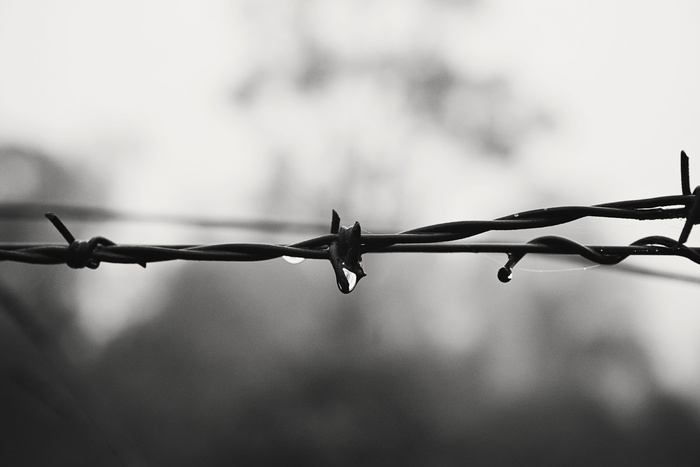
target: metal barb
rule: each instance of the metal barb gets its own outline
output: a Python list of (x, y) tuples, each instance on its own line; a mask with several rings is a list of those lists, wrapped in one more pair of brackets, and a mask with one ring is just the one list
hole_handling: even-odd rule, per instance
[(340, 226), (340, 218), (338, 214), (335, 210), (332, 210), (332, 219), (330, 233), (333, 234), (338, 234)]
[(680, 158), (681, 168), (681, 186), (683, 195), (691, 195), (690, 185), (689, 164), (689, 158), (686, 153), (682, 149)]
[(58, 217), (55, 213), (47, 212), (45, 216), (54, 226), (68, 243), (69, 245), (76, 241), (75, 237), (71, 233), (68, 229)]
[[(366, 276), (361, 261), (361, 228), (359, 222), (355, 222), (352, 228), (340, 227), (337, 230), (337, 239), (330, 244), (328, 248), (328, 256), (336, 276), (336, 281), (339, 289), (342, 293), (347, 294), (353, 291), (360, 279)], [(332, 230), (340, 222), (340, 218), (334, 210), (333, 225)]]

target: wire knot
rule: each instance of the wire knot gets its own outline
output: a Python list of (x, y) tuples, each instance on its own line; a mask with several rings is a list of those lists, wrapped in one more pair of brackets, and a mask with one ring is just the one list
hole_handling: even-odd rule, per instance
[(46, 213), (45, 216), (54, 226), (69, 244), (66, 255), (65, 263), (70, 267), (76, 269), (81, 269), (86, 267), (90, 269), (97, 269), (99, 266), (99, 261), (94, 258), (94, 253), (97, 247), (102, 245), (107, 246), (112, 246), (117, 244), (103, 237), (94, 237), (87, 241), (78, 241), (56, 215), (52, 213)]
[(346, 294), (352, 292), (361, 278), (366, 276), (363, 267), (361, 257), (361, 228), (358, 221), (350, 228), (340, 227), (340, 218), (335, 210), (333, 214), (331, 229), (331, 234), (337, 234), (337, 240), (332, 242), (329, 246), (329, 258), (335, 273), (338, 287), (340, 291)]
[(76, 269), (81, 269), (86, 267), (90, 269), (97, 269), (99, 266), (99, 261), (93, 257), (95, 251), (98, 246), (103, 245), (111, 246), (116, 244), (114, 242), (102, 237), (95, 237), (87, 241), (80, 241), (76, 240), (71, 243), (70, 244), (67, 251), (66, 264), (70, 267)]

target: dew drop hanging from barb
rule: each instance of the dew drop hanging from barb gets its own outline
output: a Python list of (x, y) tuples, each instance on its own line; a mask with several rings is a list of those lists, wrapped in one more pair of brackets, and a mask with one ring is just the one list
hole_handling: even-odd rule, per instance
[(287, 262), (294, 265), (303, 262), (306, 258), (290, 256), (285, 255), (281, 257)]
[[(352, 292), (357, 284), (357, 275), (353, 272), (344, 267), (343, 266), (342, 271), (344, 275), (347, 280), (347, 289), (348, 289), (346, 293)], [(343, 291), (343, 285), (338, 281), (338, 286), (341, 291)]]

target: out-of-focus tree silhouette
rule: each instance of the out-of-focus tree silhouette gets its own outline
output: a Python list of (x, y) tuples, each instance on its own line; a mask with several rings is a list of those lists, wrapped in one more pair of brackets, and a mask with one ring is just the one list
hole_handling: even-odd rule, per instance
[[(260, 129), (271, 153), (276, 154), (279, 170), (265, 201), (268, 212), (281, 215), (327, 215), (329, 202), (341, 213), (362, 213), (364, 221), (384, 226), (407, 222), (423, 209), (418, 199), (433, 185), (442, 181), (426, 179), (418, 187), (407, 174), (419, 171), (422, 164), (450, 164), (450, 157), (432, 152), (441, 147), (447, 153), (461, 153), (464, 158), (510, 160), (516, 147), (538, 128), (546, 127), (552, 120), (549, 112), (519, 95), (503, 76), (480, 76), (469, 68), (469, 58), (449, 53), (445, 46), (451, 35), (441, 33), (451, 16), (468, 20), (474, 12), (473, 2), (409, 2), (399, 7), (388, 2), (336, 2), (333, 7), (323, 2), (294, 1), (271, 12), (250, 2), (240, 2), (251, 23), (251, 57), (233, 88), (233, 100)], [(425, 146), (425, 152), (413, 150)]]

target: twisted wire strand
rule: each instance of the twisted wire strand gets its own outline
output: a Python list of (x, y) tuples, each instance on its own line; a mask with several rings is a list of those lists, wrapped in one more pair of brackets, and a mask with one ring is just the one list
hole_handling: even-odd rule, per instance
[[(375, 253), (506, 253), (509, 260), (498, 274), (503, 283), (511, 279), (513, 267), (527, 254), (577, 255), (600, 265), (614, 265), (633, 255), (679, 256), (700, 264), (700, 249), (684, 246), (693, 226), (700, 223), (700, 187), (690, 194), (687, 156), (681, 152), (682, 194), (650, 198), (620, 201), (589, 206), (564, 206), (538, 209), (517, 213), (491, 220), (471, 220), (434, 224), (393, 234), (362, 234), (358, 222), (353, 228), (339, 227), (340, 219), (334, 210), (330, 233), (289, 245), (254, 243), (239, 243), (204, 245), (121, 245), (102, 237), (94, 237), (87, 241), (77, 241), (55, 214), (45, 214), (69, 244), (42, 244), (0, 243), (0, 260), (37, 264), (66, 264), (73, 268), (97, 268), (101, 262), (146, 265), (150, 263), (179, 260), (194, 261), (250, 262), (270, 260), (284, 256), (309, 259), (331, 260), (341, 292), (349, 293), (364, 274), (360, 255)], [(524, 244), (484, 243), (454, 243), (492, 231), (513, 231), (539, 229), (560, 225), (591, 217), (645, 221), (675, 219), (685, 219), (685, 225), (678, 240), (660, 236), (644, 237), (628, 245), (616, 246), (607, 245), (587, 246), (567, 238), (554, 236), (540, 236)], [(16, 213), (15, 206), (11, 210), (0, 205), (0, 213)], [(278, 225), (274, 221), (263, 225)]]
[[(643, 255), (687, 255), (686, 248), (679, 249), (677, 240), (653, 237), (657, 242), (648, 241), (648, 246), (641, 240), (629, 246), (605, 246), (585, 247), (571, 240), (552, 241), (553, 237), (540, 237), (527, 244), (460, 244), (448, 243), (492, 231), (510, 231), (536, 229), (564, 224), (587, 217), (646, 220), (681, 219), (686, 217), (695, 196), (681, 195), (628, 201), (592, 206), (570, 206), (541, 209), (514, 214), (493, 220), (453, 222), (431, 225), (394, 234), (363, 234), (361, 238), (362, 253), (415, 252), (499, 252), (503, 253), (516, 252), (581, 255), (596, 262), (608, 261), (603, 257), (610, 254)], [(327, 249), (338, 237), (334, 234), (327, 234), (289, 245), (239, 243), (204, 245), (130, 245), (108, 244), (106, 239), (96, 244), (90, 254), (95, 262), (134, 264), (179, 260), (208, 261), (263, 261), (286, 256), (313, 259), (328, 259)], [(65, 264), (70, 257), (70, 245), (50, 244), (0, 243), (0, 260), (40, 264)], [(601, 256), (592, 255), (590, 251), (597, 251)]]

